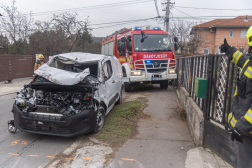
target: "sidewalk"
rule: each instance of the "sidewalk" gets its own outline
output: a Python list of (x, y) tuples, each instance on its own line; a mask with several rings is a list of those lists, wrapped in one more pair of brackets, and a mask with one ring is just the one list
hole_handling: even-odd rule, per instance
[(10, 83), (6, 84), (5, 82), (0, 82), (0, 96), (2, 96), (10, 94), (15, 93), (23, 87), (25, 83), (26, 84), (29, 83), (32, 79), (32, 77), (28, 77), (30, 78), (25, 78), (15, 79)]
[(208, 152), (203, 148), (196, 148), (189, 132), (186, 121), (183, 120), (180, 115), (180, 105), (179, 107), (176, 94), (171, 86), (166, 90), (161, 89), (157, 86), (156, 88), (150, 91), (152, 93), (147, 96), (148, 101), (148, 105), (143, 112), (151, 116), (147, 119), (141, 119), (138, 124), (138, 133), (135, 138), (129, 139), (123, 146), (116, 156), (106, 164), (105, 168), (126, 168), (130, 167), (135, 168), (185, 168), (231, 168), (231, 166), (226, 164), (222, 159), (210, 152)]

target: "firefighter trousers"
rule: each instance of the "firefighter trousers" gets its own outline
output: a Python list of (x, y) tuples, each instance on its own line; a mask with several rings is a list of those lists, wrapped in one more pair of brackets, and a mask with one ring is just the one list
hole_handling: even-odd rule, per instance
[(243, 138), (243, 143), (241, 143), (237, 141), (238, 152), (237, 155), (237, 168), (252, 168), (252, 140), (247, 138)]

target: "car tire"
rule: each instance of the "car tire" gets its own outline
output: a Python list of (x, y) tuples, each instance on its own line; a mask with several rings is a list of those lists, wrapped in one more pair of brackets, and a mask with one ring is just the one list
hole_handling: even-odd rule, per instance
[(96, 134), (94, 133), (98, 133), (103, 127), (105, 122), (105, 110), (103, 106), (100, 106), (98, 109), (96, 120), (95, 128), (94, 129), (91, 133)]
[[(125, 92), (131, 92), (131, 86), (129, 82), (124, 82), (124, 86)], [(123, 77), (127, 77), (125, 68), (123, 67), (122, 69), (123, 73)]]
[(161, 89), (167, 89), (168, 87), (168, 80), (163, 80), (165, 81), (161, 81), (160, 84)]
[(121, 104), (122, 100), (122, 88), (120, 92), (119, 99), (114, 103), (117, 104)]

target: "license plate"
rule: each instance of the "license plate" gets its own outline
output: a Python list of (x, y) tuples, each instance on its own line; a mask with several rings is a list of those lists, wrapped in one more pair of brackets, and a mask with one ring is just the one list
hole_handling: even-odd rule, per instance
[(152, 78), (152, 80), (162, 80), (162, 78), (160, 77), (156, 77)]

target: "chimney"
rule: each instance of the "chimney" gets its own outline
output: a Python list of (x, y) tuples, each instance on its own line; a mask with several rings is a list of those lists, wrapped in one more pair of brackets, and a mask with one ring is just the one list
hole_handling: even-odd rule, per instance
[(245, 18), (244, 22), (248, 22), (247, 17), (249, 15), (246, 15), (246, 20)]

